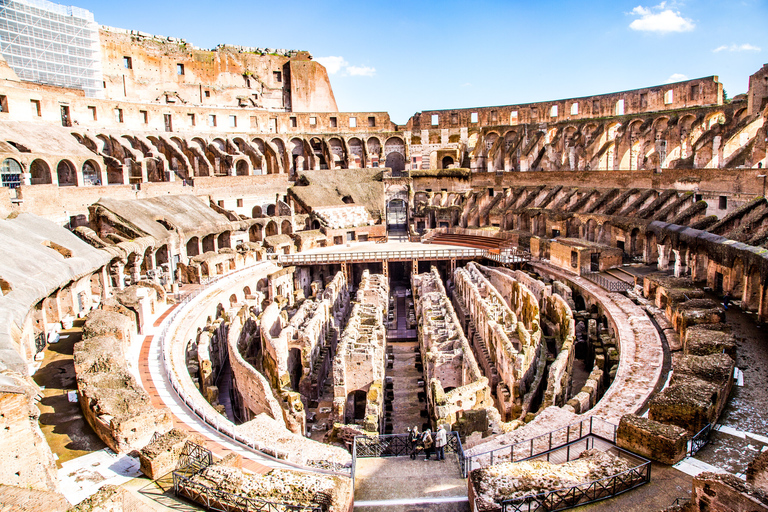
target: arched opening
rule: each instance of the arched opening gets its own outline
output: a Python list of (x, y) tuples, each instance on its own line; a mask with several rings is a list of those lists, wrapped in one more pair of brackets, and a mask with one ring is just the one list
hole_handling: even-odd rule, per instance
[(403, 155), (397, 152), (392, 152), (387, 155), (386, 159), (385, 166), (391, 169), (393, 176), (399, 176), (405, 168), (405, 161)]
[(291, 348), (288, 357), (288, 370), (291, 382), (291, 386), (294, 391), (298, 391), (300, 381), (302, 374), (301, 350), (297, 348)]
[(203, 252), (215, 252), (215, 234), (209, 234), (203, 238), (202, 245), (203, 243)]
[(17, 161), (11, 158), (6, 158), (3, 162), (0, 168), (0, 174), (2, 181), (2, 186), (10, 188), (17, 188), (21, 185), (22, 179), (22, 167)]
[(292, 234), (293, 230), (292, 231), (293, 227), (290, 221), (286, 219), (282, 221), (281, 226), (281, 233), (284, 234)]
[(245, 298), (247, 299), (251, 297), (251, 290), (249, 286), (245, 286), (243, 289), (243, 293)]
[(267, 206), (267, 216), (275, 216), (276, 214), (276, 205), (272, 204), (271, 204)]
[(247, 162), (246, 161), (241, 159), (236, 164), (236, 175), (239, 176), (246, 176), (250, 174), (250, 170)]
[(311, 222), (311, 228), (312, 230), (316, 230), (320, 229), (321, 225), (319, 221), (320, 220), (314, 219)]
[(263, 227), (258, 224), (253, 224), (249, 229), (249, 241), (254, 242), (258, 242), (263, 240)]
[(345, 410), (345, 423), (350, 424), (363, 420), (365, 418), (366, 400), (366, 392), (361, 389), (348, 393)]
[(63, 160), (58, 163), (57, 170), (58, 186), (76, 186), (77, 182), (76, 173), (74, 165), (70, 162), (66, 160)]
[(257, 205), (253, 207), (252, 212), (252, 218), (261, 218), (263, 217), (262, 208), (261, 206)]
[(101, 183), (97, 164), (96, 164), (91, 160), (89, 160), (84, 163), (82, 168), (83, 174), (83, 185), (88, 186), (96, 186), (101, 185)]
[(407, 228), (407, 205), (404, 199), (392, 199), (387, 206), (387, 227), (388, 231), (405, 231)]
[(218, 236), (218, 245), (219, 249), (226, 248), (231, 248), (231, 242), (230, 233), (229, 231), (225, 231)]
[(733, 263), (730, 274), (730, 291), (733, 298), (738, 299), (742, 299), (743, 291), (744, 265), (741, 259), (737, 257)]
[(51, 184), (52, 182), (51, 174), (49, 165), (43, 159), (35, 159), (30, 165), (31, 183), (32, 185), (45, 184)]
[(631, 231), (630, 235), (629, 254), (633, 257), (637, 255), (638, 251), (638, 244), (639, 228), (635, 228)]
[(447, 169), (454, 165), (454, 161), (453, 157), (449, 156), (444, 156), (441, 163), (441, 168), (443, 169)]
[(235, 306), (237, 304), (238, 300), (236, 294), (232, 293), (234, 294), (231, 294), (229, 299), (230, 307), (231, 308)]
[(589, 219), (586, 224), (585, 233), (585, 237), (587, 241), (595, 242), (597, 237), (598, 228), (597, 223), (594, 219)]
[(187, 256), (191, 258), (192, 257), (199, 255), (200, 250), (199, 247), (199, 237), (193, 237), (186, 243), (186, 248)]
[(270, 237), (268, 236), (273, 236), (278, 234), (278, 230), (277, 225), (275, 221), (270, 221), (267, 225), (265, 229), (265, 236)]

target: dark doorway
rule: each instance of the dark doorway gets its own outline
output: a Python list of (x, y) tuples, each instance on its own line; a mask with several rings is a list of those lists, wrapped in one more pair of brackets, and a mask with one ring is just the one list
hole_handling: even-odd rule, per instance
[(600, 254), (598, 253), (591, 253), (590, 258), (590, 270), (593, 272), (599, 272), (599, 258)]
[(387, 210), (387, 231), (407, 231), (407, 203), (402, 199), (393, 199), (388, 203)]
[(297, 348), (292, 348), (289, 353), (288, 362), (288, 369), (290, 376), (291, 386), (294, 391), (298, 391), (299, 384), (302, 374), (301, 350)]

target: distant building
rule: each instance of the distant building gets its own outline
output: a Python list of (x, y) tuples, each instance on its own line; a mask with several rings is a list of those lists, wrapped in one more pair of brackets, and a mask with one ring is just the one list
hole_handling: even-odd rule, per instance
[(0, 0), (0, 52), (11, 67), (21, 79), (46, 84), (81, 89), (90, 97), (103, 97), (103, 89), (99, 29), (91, 12), (81, 8), (57, 4), (43, 0)]

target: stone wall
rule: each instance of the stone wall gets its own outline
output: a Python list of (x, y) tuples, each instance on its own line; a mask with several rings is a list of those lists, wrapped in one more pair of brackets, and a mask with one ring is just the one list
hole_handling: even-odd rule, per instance
[(693, 481), (693, 488), (690, 506), (693, 512), (702, 512), (718, 510), (726, 510), (736, 512), (747, 512), (768, 511), (768, 492), (738, 478), (734, 475), (704, 472), (695, 477)]
[[(139, 449), (148, 444), (155, 432), (163, 433), (173, 428), (171, 412), (167, 408), (156, 409), (152, 404), (149, 396), (128, 370), (125, 359), (125, 348), (117, 337), (103, 328), (104, 335), (85, 338), (74, 346), (74, 360), (79, 400), (84, 417), (95, 432), (109, 448), (118, 453), (124, 453)], [(114, 327), (115, 332), (122, 332), (126, 319), (117, 313), (98, 313), (93, 316), (101, 322), (109, 321)]]
[(37, 386), (31, 381), (7, 372), (0, 376), (0, 427), (2, 447), (0, 451), (0, 481), (7, 485), (45, 491), (58, 491), (58, 480), (55, 460), (38, 423), (40, 412), (36, 406), (37, 397), (39, 392)]
[[(366, 269), (363, 274), (349, 320), (338, 344), (336, 356), (333, 363), (333, 383), (334, 395), (332, 417), (336, 422), (362, 424), (367, 431), (380, 431), (383, 419), (386, 332), (385, 323), (387, 316), (389, 287), (387, 278), (379, 274), (372, 274)], [(364, 415), (361, 419), (358, 412), (363, 409), (362, 400), (365, 400)], [(357, 396), (365, 393), (365, 398)]]
[(542, 352), (539, 307), (534, 295), (520, 283), (501, 272), (469, 262), (466, 267), (457, 269), (455, 275), (456, 294), (462, 301), (463, 309), (468, 312), (470, 329), (474, 345), (485, 345), (487, 352), (480, 346), (474, 346), (477, 357), (490, 357), (487, 365), (493, 374), (494, 369), (504, 387), (495, 389), (499, 411), (506, 420), (520, 417), (524, 397), (535, 378)]
[(658, 462), (671, 465), (678, 462), (687, 456), (687, 444), (691, 437), (690, 433), (683, 428), (658, 422), (632, 414), (622, 416), (616, 435), (616, 444), (620, 447)]
[(493, 429), (498, 429), (501, 419), (498, 411), (494, 406), (488, 379), (481, 371), (472, 349), (464, 334), (460, 321), (448, 297), (439, 273), (434, 266), (431, 272), (412, 276), (412, 287), (416, 308), (421, 356), (424, 364), (424, 379), (428, 383), (427, 402), (429, 414), (434, 425), (447, 424), (464, 435), (469, 435), (475, 430), (459, 420), (470, 411), (482, 411), (487, 418), (475, 424), (482, 426), (482, 432), (487, 433)]

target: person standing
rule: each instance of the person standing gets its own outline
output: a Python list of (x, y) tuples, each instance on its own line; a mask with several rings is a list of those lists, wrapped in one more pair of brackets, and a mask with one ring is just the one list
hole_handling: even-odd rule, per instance
[(725, 292), (725, 293), (723, 297), (723, 306), (726, 311), (727, 311), (731, 301), (731, 297), (730, 292)]
[(415, 425), (412, 430), (408, 429), (409, 434), (408, 439), (408, 446), (411, 460), (416, 458), (417, 446), (420, 438), (418, 429)]
[(422, 441), (424, 449), (426, 456), (425, 460), (430, 460), (431, 455), (434, 443), (431, 433), (431, 431), (428, 427), (423, 433), (422, 437)]
[(436, 456), (436, 460), (445, 460), (444, 452), (444, 448), (447, 443), (447, 437), (446, 432), (443, 425), (441, 424), (438, 429), (436, 433), (435, 440)]

